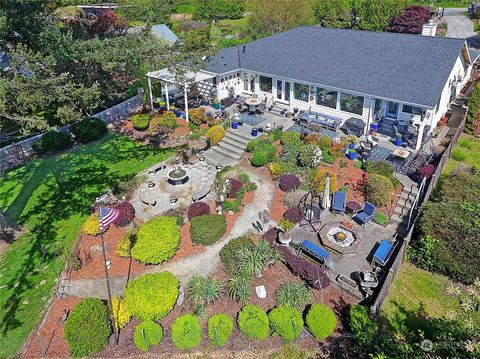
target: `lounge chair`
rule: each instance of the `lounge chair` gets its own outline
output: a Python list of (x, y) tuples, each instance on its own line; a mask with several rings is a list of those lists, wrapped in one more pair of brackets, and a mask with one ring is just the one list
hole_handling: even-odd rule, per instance
[(382, 266), (385, 266), (389, 259), (393, 251), (394, 247), (393, 243), (385, 239), (380, 242), (380, 243), (373, 256), (373, 261), (372, 259), (373, 264), (378, 264)]
[(303, 241), (300, 245), (300, 249), (308, 254), (321, 263), (325, 265), (329, 265), (330, 254), (328, 251), (322, 248), (307, 240), (303, 240)]
[(335, 191), (333, 195), (333, 199), (331, 209), (332, 213), (338, 213), (343, 214), (345, 213), (346, 205), (346, 192), (339, 191)]
[(360, 212), (358, 212), (355, 218), (364, 226), (368, 223), (372, 221), (376, 210), (376, 207), (372, 204), (370, 202), (366, 202), (363, 208)]

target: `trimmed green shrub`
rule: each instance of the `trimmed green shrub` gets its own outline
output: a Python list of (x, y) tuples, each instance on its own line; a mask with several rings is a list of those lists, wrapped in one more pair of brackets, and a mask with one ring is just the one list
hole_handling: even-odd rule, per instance
[(196, 347), (200, 344), (201, 340), (201, 327), (197, 316), (190, 314), (186, 314), (176, 318), (172, 326), (171, 335), (172, 340), (177, 347), (178, 348), (183, 350), (192, 348)]
[(163, 331), (162, 326), (158, 324), (151, 320), (147, 320), (136, 326), (133, 339), (135, 344), (138, 349), (144, 352), (147, 352), (150, 346), (155, 346), (159, 344), (163, 337)]
[(240, 330), (248, 337), (254, 339), (262, 340), (268, 337), (269, 331), (269, 318), (265, 312), (262, 308), (255, 305), (245, 305), (239, 313), (237, 321)]
[[(175, 114), (172, 112), (168, 111), (161, 114), (163, 115), (158, 115), (154, 117), (156, 121), (155, 122), (157, 129), (159, 128), (157, 126), (161, 127), (165, 127), (172, 130), (178, 127), (177, 120)], [(191, 115), (191, 112), (188, 114)], [(190, 115), (189, 118), (191, 119)]]
[(237, 272), (239, 267), (237, 256), (238, 251), (243, 248), (248, 247), (254, 247), (254, 242), (250, 236), (242, 236), (231, 240), (226, 244), (222, 248), (219, 253), (221, 261), (225, 269), (228, 273), (233, 274)]
[(383, 176), (389, 178), (393, 177), (394, 173), (394, 169), (392, 165), (390, 163), (373, 161), (368, 160), (365, 164), (365, 168), (366, 172), (370, 174), (375, 173)]
[(69, 135), (61, 132), (52, 130), (48, 132), (44, 135), (37, 141), (33, 145), (33, 150), (39, 154), (43, 154), (49, 152), (53, 152), (62, 150), (70, 147), (72, 143), (71, 139)]
[(147, 129), (149, 125), (150, 117), (152, 117), (148, 114), (136, 114), (131, 117), (131, 121), (133, 126), (135, 130), (139, 131), (143, 131)]
[(152, 264), (158, 264), (169, 259), (175, 254), (180, 242), (180, 233), (176, 218), (172, 216), (162, 216), (150, 220), (141, 225), (136, 237), (136, 241), (131, 250), (132, 257), (143, 263)]
[(216, 214), (210, 214), (208, 215), (204, 215), (192, 218), (191, 223), (190, 231), (192, 240), (193, 243), (207, 245), (211, 245), (218, 241), (225, 234), (226, 228), (226, 219), (224, 216)]
[(322, 304), (315, 303), (309, 308), (306, 318), (306, 324), (308, 329), (317, 340), (322, 340), (326, 338), (332, 334), (335, 328), (337, 321), (334, 312), (328, 307)]
[(389, 204), (394, 190), (392, 183), (390, 179), (384, 176), (375, 173), (371, 173), (367, 178), (365, 182), (364, 190), (367, 200), (377, 206), (383, 206)]
[(147, 320), (158, 320), (164, 317), (173, 309), (179, 294), (179, 280), (170, 272), (165, 271), (163, 272), (143, 275), (136, 279), (129, 282), (125, 292), (125, 302), (128, 312), (137, 319), (142, 321)]
[(298, 282), (289, 282), (283, 283), (276, 293), (276, 299), (279, 305), (300, 308), (304, 306), (313, 299), (313, 295), (303, 281)]
[(227, 343), (229, 338), (233, 331), (233, 320), (229, 316), (225, 314), (220, 313), (214, 315), (209, 318), (208, 323), (208, 336), (211, 343), (217, 347), (223, 346)]
[(83, 357), (100, 351), (106, 347), (111, 331), (107, 306), (99, 298), (87, 298), (78, 303), (68, 317), (64, 327), (64, 336), (67, 342), (71, 354), (76, 357)]
[(107, 127), (105, 123), (101, 120), (95, 117), (91, 117), (76, 123), (72, 127), (72, 132), (78, 142), (83, 143), (87, 143), (92, 141), (97, 140), (103, 137), (107, 131)]
[(374, 219), (374, 222), (380, 225), (386, 225), (389, 221), (389, 216), (381, 212), (375, 212), (373, 219)]
[(285, 306), (279, 306), (279, 307), (272, 309), (268, 315), (272, 329), (275, 333), (281, 336), (283, 340), (288, 341), (293, 341), (298, 338), (302, 330), (304, 323), (302, 318), (302, 314), (296, 309), (291, 307)]
[(269, 162), (267, 152), (259, 151), (257, 152), (255, 152), (251, 160), (251, 162), (252, 166), (257, 167), (261, 167), (265, 165)]

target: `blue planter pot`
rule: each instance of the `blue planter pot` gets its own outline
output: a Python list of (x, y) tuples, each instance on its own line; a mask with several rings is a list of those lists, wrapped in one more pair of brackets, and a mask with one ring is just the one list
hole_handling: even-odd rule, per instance
[(370, 124), (370, 130), (375, 131), (378, 129), (378, 124), (372, 124), (374, 123)]
[(401, 146), (403, 142), (402, 139), (397, 137), (395, 140), (395, 145), (397, 146)]
[(209, 104), (209, 101), (203, 101), (203, 105), (206, 106), (210, 105)]
[(182, 113), (181, 111), (175, 111), (176, 118), (177, 117), (181, 117)]
[(355, 148), (355, 144), (354, 143), (350, 143), (348, 146), (349, 149), (354, 149)]
[(237, 129), (238, 127), (238, 122), (236, 121), (232, 121), (232, 125), (230, 126), (234, 129)]
[(351, 152), (349, 151), (347, 155), (350, 160), (355, 160), (357, 156), (357, 153), (355, 152)]
[(219, 103), (214, 103), (213, 107), (214, 109), (219, 110), (221, 108), (221, 104)]
[(251, 135), (251, 136), (256, 137), (258, 136), (258, 129), (256, 128), (252, 128)]
[(186, 119), (186, 113), (185, 113), (182, 115), (183, 119)]

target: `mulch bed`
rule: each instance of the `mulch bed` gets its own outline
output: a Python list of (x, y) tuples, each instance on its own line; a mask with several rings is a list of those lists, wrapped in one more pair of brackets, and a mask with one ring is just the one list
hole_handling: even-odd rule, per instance
[(283, 214), (287, 209), (283, 202), (284, 196), (285, 198), (286, 193), (280, 189), (276, 189), (274, 196), (272, 205), (270, 211), (271, 220), (279, 222), (278, 221), (283, 218)]

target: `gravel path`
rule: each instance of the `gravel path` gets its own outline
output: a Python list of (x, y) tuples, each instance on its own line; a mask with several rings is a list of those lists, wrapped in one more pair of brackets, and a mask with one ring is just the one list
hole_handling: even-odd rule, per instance
[[(254, 173), (249, 173), (250, 178), (257, 184), (257, 189), (253, 201), (245, 206), (244, 210), (240, 216), (235, 222), (234, 226), (228, 235), (215, 244), (209, 247), (204, 251), (195, 255), (184, 258), (174, 262), (152, 267), (147, 273), (153, 273), (167, 270), (178, 276), (183, 286), (194, 274), (208, 275), (214, 272), (220, 261), (218, 253), (221, 249), (230, 239), (238, 237), (247, 233), (253, 230), (252, 223), (258, 220), (258, 212), (270, 207), (273, 200), (274, 194), (276, 189), (273, 184), (261, 175)], [(80, 280), (72, 281), (70, 285), (70, 295), (81, 297), (94, 297), (107, 298), (104, 279), (93, 279), (91, 280)], [(128, 281), (126, 277), (110, 278), (112, 295), (122, 295)]]

